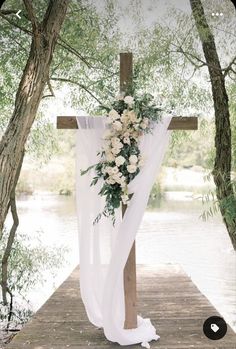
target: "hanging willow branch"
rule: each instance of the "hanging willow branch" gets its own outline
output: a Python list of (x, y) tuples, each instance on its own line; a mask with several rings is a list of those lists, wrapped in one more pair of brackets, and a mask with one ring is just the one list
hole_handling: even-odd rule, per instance
[(15, 238), (17, 229), (19, 224), (19, 220), (17, 212), (15, 193), (16, 187), (20, 173), (23, 161), (24, 153), (24, 151), (21, 156), (21, 160), (18, 167), (17, 171), (15, 184), (11, 194), (10, 197), (9, 207), (11, 208), (11, 212), (13, 220), (13, 224), (10, 231), (8, 238), (6, 247), (3, 256), (1, 263), (2, 267), (1, 285), (2, 289), (2, 296), (3, 304), (6, 305), (8, 304), (7, 299), (7, 293), (9, 293), (11, 297), (11, 304), (12, 302), (12, 296), (10, 291), (8, 287), (8, 263), (12, 248)]

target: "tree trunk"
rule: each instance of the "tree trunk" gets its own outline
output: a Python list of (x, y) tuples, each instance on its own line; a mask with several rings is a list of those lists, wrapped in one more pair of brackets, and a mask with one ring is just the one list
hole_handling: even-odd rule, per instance
[(216, 193), (221, 213), (231, 239), (234, 249), (236, 249), (236, 199), (231, 178), (231, 132), (229, 106), (228, 101), (228, 97), (225, 85), (225, 79), (222, 70), (213, 35), (207, 22), (201, 0), (190, 0), (193, 15), (202, 45), (209, 72), (212, 90), (212, 94), (214, 103), (216, 132), (215, 141), (216, 156), (215, 158), (214, 169), (212, 173), (216, 187)]
[(2, 235), (2, 231), (6, 216), (9, 208), (10, 198), (14, 185), (18, 167), (24, 152), (25, 145), (32, 125), (34, 121), (45, 86), (49, 76), (49, 69), (55, 47), (60, 29), (65, 18), (69, 0), (50, 0), (45, 16), (42, 22), (37, 24), (36, 20), (30, 10), (29, 16), (31, 19), (33, 32), (30, 52), (19, 86), (16, 96), (14, 110), (5, 133), (0, 143), (0, 235), (0, 239)]

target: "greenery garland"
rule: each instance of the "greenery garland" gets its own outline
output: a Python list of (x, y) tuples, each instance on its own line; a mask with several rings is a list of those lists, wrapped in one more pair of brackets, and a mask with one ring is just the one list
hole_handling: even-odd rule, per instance
[(102, 180), (103, 182), (99, 195), (104, 196), (106, 202), (103, 212), (98, 214), (93, 224), (98, 222), (102, 216), (111, 217), (114, 225), (115, 221), (115, 209), (119, 208), (122, 204), (129, 205), (130, 199), (128, 191), (128, 185), (139, 173), (144, 161), (140, 153), (139, 145), (140, 137), (145, 133), (151, 132), (155, 123), (161, 119), (161, 109), (155, 105), (153, 96), (149, 94), (145, 94), (141, 97), (124, 96), (119, 95), (113, 104), (111, 109), (108, 114), (106, 122), (108, 126), (103, 136), (104, 142), (101, 150), (98, 154), (100, 161), (96, 164), (91, 166), (84, 171), (80, 171), (82, 176), (94, 168), (96, 174), (90, 185), (96, 185), (99, 180)]

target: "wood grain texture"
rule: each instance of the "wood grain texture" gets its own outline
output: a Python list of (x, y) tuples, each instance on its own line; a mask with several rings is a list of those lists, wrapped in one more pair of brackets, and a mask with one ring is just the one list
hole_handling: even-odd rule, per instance
[[(124, 329), (132, 329), (137, 327), (137, 297), (136, 274), (136, 253), (135, 240), (131, 249), (124, 269), (124, 273), (123, 277), (124, 281), (124, 287), (125, 309), (125, 318)], [(122, 204), (122, 216), (124, 216), (127, 206)]]
[[(200, 292), (190, 279), (178, 265), (167, 264), (148, 267), (137, 265), (137, 282), (139, 315), (150, 318), (158, 333), (161, 337), (159, 341), (151, 343), (151, 349), (188, 349), (192, 348), (203, 349), (236, 349), (236, 335), (229, 327), (226, 335), (222, 340), (216, 341), (209, 340), (203, 333), (202, 326), (207, 317), (220, 314)], [(88, 321), (79, 290), (79, 267), (77, 267), (69, 277), (56, 291), (35, 315), (31, 321), (15, 337), (11, 343), (7, 345), (6, 349), (83, 349), (87, 348), (94, 349), (117, 349), (119, 346), (106, 340), (102, 330), (95, 327)], [(133, 345), (132, 349), (140, 349), (140, 345)], [(131, 349), (128, 345), (123, 349)]]
[[(198, 118), (196, 117), (185, 117), (177, 116), (172, 118), (171, 122), (168, 129), (171, 130), (197, 130), (198, 128)], [(78, 129), (77, 121), (75, 116), (58, 116), (57, 119), (57, 128), (60, 129)], [(82, 116), (81, 116), (80, 118), (86, 118)]]
[(121, 94), (122, 92), (126, 94), (130, 92), (131, 92), (132, 88), (133, 72), (133, 56), (131, 52), (126, 52), (128, 53), (120, 53), (120, 90)]
[[(133, 329), (137, 328), (137, 297), (136, 274), (136, 265), (135, 244), (135, 240), (130, 251), (123, 273), (124, 289), (125, 312), (125, 316), (124, 329)], [(133, 67), (133, 57), (132, 53), (120, 53), (120, 93), (124, 93), (124, 95), (132, 94)], [(127, 206), (122, 204), (122, 216), (124, 216)]]

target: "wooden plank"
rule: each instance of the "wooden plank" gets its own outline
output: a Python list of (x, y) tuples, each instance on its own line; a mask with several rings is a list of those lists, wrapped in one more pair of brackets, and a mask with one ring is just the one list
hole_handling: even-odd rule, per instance
[[(207, 299), (198, 289), (178, 265), (165, 264), (152, 267), (138, 266), (137, 270), (138, 274), (139, 310), (143, 317), (149, 317), (161, 337), (159, 341), (150, 343), (152, 349), (223, 349), (236, 349), (236, 336), (228, 325), (227, 335), (219, 341), (212, 341), (205, 337), (202, 330), (203, 323), (209, 316), (220, 315)], [(117, 344), (106, 340), (102, 330), (95, 327), (88, 321), (79, 290), (79, 267), (77, 267), (69, 277), (55, 292), (36, 314), (30, 322), (15, 337), (11, 343), (7, 345), (6, 349), (87, 349), (118, 349)], [(186, 294), (195, 301), (185, 302)], [(133, 345), (132, 349), (140, 349), (140, 345)], [(163, 299), (163, 295), (167, 296), (170, 300)], [(130, 349), (131, 347), (125, 346), (124, 348)]]
[(127, 94), (132, 92), (133, 69), (133, 57), (132, 53), (128, 52), (126, 53), (120, 53), (120, 92), (123, 93)]
[[(171, 130), (197, 130), (198, 128), (198, 118), (196, 117), (187, 117), (177, 116), (172, 118), (171, 122), (168, 129)], [(78, 129), (77, 121), (76, 120), (76, 116), (58, 116), (57, 119), (57, 128), (60, 129)], [(82, 116), (81, 116), (80, 118), (87, 118)]]
[[(131, 249), (123, 272), (124, 288), (125, 310), (125, 318), (124, 329), (132, 329), (137, 328), (137, 300), (136, 277), (136, 265), (135, 244), (135, 240)], [(132, 89), (133, 71), (133, 57), (132, 53), (120, 53), (120, 92), (126, 94)], [(124, 216), (127, 206), (122, 204), (122, 216)]]
[[(137, 296), (136, 273), (136, 254), (135, 241), (134, 241), (125, 266), (124, 271), (124, 286), (125, 308), (125, 322), (124, 327), (125, 329), (129, 329), (136, 328), (137, 326)], [(127, 206), (122, 204), (122, 216), (124, 216)]]

